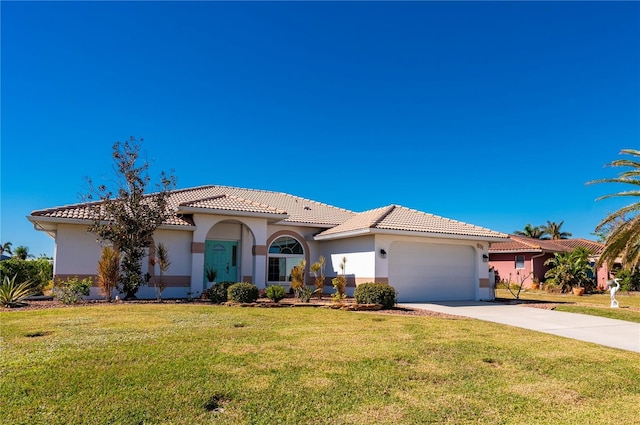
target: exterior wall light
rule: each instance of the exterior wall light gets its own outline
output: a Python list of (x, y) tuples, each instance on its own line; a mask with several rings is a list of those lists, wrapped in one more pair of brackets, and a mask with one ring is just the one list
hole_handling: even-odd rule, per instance
[(489, 258), (490, 257), (486, 254), (483, 254), (482, 259), (483, 257), (483, 262), (488, 262)]
[(386, 258), (387, 254), (387, 253), (384, 249), (380, 249), (380, 254), (382, 258)]

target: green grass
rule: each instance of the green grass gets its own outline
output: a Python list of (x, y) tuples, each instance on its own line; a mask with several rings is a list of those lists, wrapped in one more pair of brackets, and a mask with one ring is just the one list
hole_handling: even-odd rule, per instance
[[(610, 307), (610, 297), (609, 293), (599, 294), (586, 294), (582, 296), (576, 296), (572, 294), (552, 294), (541, 290), (537, 291), (523, 290), (520, 295), (520, 299), (529, 300), (565, 303), (574, 303), (589, 304), (595, 306), (606, 307)], [(616, 298), (619, 302), (620, 307), (628, 307), (634, 309), (640, 309), (640, 293), (635, 292), (629, 293), (617, 293)], [(505, 289), (497, 289), (496, 296), (501, 298), (510, 299), (515, 298)]]
[[(610, 309), (610, 298), (609, 294), (587, 294), (583, 296), (575, 296), (572, 294), (552, 294), (541, 291), (534, 291), (528, 290), (520, 293), (520, 299), (524, 300), (565, 304), (555, 308), (555, 310), (586, 314), (633, 322), (640, 323), (640, 294), (636, 293), (618, 293), (616, 297), (619, 303), (620, 308)], [(506, 290), (500, 289), (496, 291), (496, 296), (505, 299), (511, 299), (515, 298)]]
[(554, 310), (576, 313), (585, 314), (633, 322), (640, 323), (640, 312), (632, 310), (620, 309), (621, 308), (616, 309), (596, 307), (579, 306), (569, 305), (560, 305)]
[(119, 304), (87, 307), (0, 313), (2, 362), (0, 368), (0, 422), (8, 424), (168, 424), (289, 423), (334, 424), (465, 423), (482, 424), (633, 423), (640, 415), (640, 358), (639, 354), (475, 320), (393, 316), (319, 309), (260, 309), (189, 305), (154, 304), (136, 305)]

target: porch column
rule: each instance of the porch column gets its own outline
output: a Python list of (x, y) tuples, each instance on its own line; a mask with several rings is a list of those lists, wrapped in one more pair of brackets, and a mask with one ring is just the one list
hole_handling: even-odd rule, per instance
[(267, 251), (268, 247), (266, 246), (267, 238), (267, 225), (266, 220), (250, 225), (254, 238), (254, 245), (252, 249), (253, 257), (253, 272), (254, 284), (259, 288), (266, 288)]
[(266, 288), (266, 263), (267, 245), (256, 245), (253, 247), (254, 273), (254, 284), (259, 288)]

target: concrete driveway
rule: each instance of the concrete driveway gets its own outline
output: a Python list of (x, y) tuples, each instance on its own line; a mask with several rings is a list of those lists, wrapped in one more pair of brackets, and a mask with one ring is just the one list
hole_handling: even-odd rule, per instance
[(518, 327), (551, 334), (625, 350), (640, 352), (640, 324), (624, 321), (587, 315), (520, 306), (486, 302), (439, 302), (437, 303), (402, 303), (401, 306), (416, 309), (422, 309), (466, 317)]

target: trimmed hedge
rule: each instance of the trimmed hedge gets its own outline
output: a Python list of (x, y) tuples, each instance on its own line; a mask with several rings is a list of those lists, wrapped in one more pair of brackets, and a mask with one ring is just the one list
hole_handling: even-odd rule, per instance
[(257, 287), (253, 284), (245, 282), (241, 282), (231, 285), (228, 289), (227, 294), (229, 300), (241, 303), (252, 303), (258, 300), (259, 295), (259, 291)]
[(30, 281), (29, 287), (38, 294), (42, 294), (42, 289), (46, 286), (53, 277), (53, 266), (49, 260), (43, 259), (29, 260), (9, 259), (0, 262), (0, 280), (6, 275), (10, 280), (16, 275), (16, 284), (21, 283), (26, 281)]
[(266, 288), (265, 293), (268, 298), (277, 303), (278, 302), (284, 298), (286, 294), (286, 291), (284, 287), (279, 285), (271, 285)]
[(206, 298), (212, 302), (218, 304), (226, 302), (228, 298), (228, 288), (235, 283), (234, 282), (227, 281), (223, 282), (219, 282), (204, 291), (203, 292)]
[(375, 283), (369, 282), (357, 286), (354, 293), (354, 298), (358, 304), (379, 304), (388, 309), (393, 307), (396, 303), (396, 297), (397, 293), (393, 287), (387, 284)]

